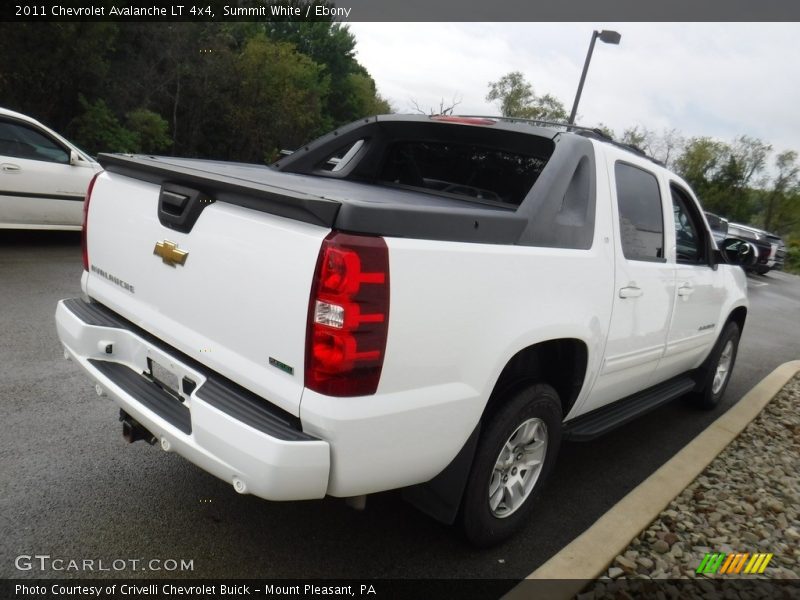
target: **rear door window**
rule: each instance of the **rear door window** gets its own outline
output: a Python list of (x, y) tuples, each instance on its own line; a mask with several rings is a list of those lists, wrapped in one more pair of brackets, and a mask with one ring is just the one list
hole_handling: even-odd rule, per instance
[(641, 168), (622, 162), (616, 162), (615, 173), (622, 250), (626, 259), (665, 262), (664, 251), (663, 217), (661, 196), (658, 181), (654, 174)]

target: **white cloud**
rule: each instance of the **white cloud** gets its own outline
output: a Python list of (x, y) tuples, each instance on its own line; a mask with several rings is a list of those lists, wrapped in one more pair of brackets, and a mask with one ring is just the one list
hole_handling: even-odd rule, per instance
[(579, 109), (580, 121), (591, 126), (601, 122), (619, 131), (636, 124), (652, 129), (675, 128), (687, 135), (709, 135), (729, 140), (741, 133), (760, 138), (780, 149), (800, 149), (800, 71), (797, 51), (800, 23), (664, 24), (641, 23), (573, 24), (545, 23), (351, 23), (351, 31), (356, 35), (358, 58), (376, 80), (379, 90), (401, 112), (412, 112), (412, 98), (425, 108), (438, 107), (441, 99), (461, 98), (457, 113), (496, 114), (498, 108), (485, 101), (488, 83), (511, 71), (521, 70), (538, 94), (553, 93), (570, 109), (593, 28), (615, 29), (623, 35), (619, 47), (597, 43)]

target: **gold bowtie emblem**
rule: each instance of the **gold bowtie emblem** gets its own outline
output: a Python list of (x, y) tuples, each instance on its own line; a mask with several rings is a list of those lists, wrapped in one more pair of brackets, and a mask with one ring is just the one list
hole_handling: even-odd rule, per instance
[(178, 249), (176, 243), (166, 240), (155, 244), (153, 254), (162, 258), (163, 263), (175, 268), (176, 264), (184, 265), (188, 256), (188, 252)]

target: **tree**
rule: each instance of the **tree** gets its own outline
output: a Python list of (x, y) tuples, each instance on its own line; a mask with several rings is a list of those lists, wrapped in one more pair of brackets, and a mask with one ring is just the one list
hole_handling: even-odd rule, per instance
[(80, 94), (78, 101), (84, 111), (70, 123), (67, 129), (78, 145), (93, 154), (101, 152), (155, 153), (169, 147), (172, 142), (168, 134), (168, 122), (155, 112), (142, 108), (130, 112), (127, 116), (127, 127), (123, 126), (117, 117), (103, 99), (90, 102)]
[(770, 190), (767, 194), (764, 202), (765, 206), (764, 225), (765, 230), (771, 231), (778, 228), (788, 232), (790, 226), (800, 222), (800, 191), (799, 187), (800, 167), (797, 163), (798, 155), (796, 151), (790, 150), (778, 154), (775, 161), (776, 174)]
[(771, 146), (749, 136), (738, 136), (731, 145), (708, 137), (692, 138), (686, 144), (682, 153), (675, 161), (674, 165), (677, 171), (688, 181), (707, 208), (735, 221), (748, 223), (759, 212), (760, 198), (755, 188), (765, 185), (762, 175)]
[(676, 128), (664, 129), (662, 133), (657, 139), (652, 148), (653, 156), (672, 169), (677, 154), (685, 144), (685, 139)]
[(684, 140), (675, 128), (670, 130), (664, 129), (661, 135), (652, 130), (637, 125), (624, 130), (621, 141), (640, 149), (652, 157), (671, 168), (675, 159), (675, 153), (685, 144)]
[[(374, 81), (365, 68), (358, 63), (355, 57), (355, 37), (346, 25), (329, 21), (308, 22), (282, 21), (265, 24), (269, 39), (293, 44), (297, 51), (309, 57), (324, 68), (319, 72), (319, 77), (325, 79), (328, 90), (325, 100), (323, 111), (325, 118), (323, 129), (327, 129), (350, 122), (364, 116), (389, 112), (391, 107), (377, 93)], [(327, 2), (315, 2), (320, 5)]]
[(593, 127), (593, 129), (600, 132), (605, 136), (611, 139), (615, 139), (615, 134), (613, 130), (608, 126), (604, 123), (600, 122)]
[(110, 76), (101, 95), (118, 114), (125, 114), (142, 107), (153, 111), (168, 121), (173, 155), (225, 158), (230, 146), (227, 121), (238, 84), (236, 80), (235, 62), (248, 33), (252, 36), (256, 30), (246, 28), (251, 23), (127, 23), (121, 26), (121, 34), (113, 50), (109, 54)]
[(377, 92), (374, 80), (367, 73), (354, 72), (347, 75), (347, 95), (344, 100), (343, 107), (347, 116), (345, 120), (349, 121), (368, 116), (391, 113), (392, 108), (389, 102), (380, 96)]
[(523, 74), (518, 71), (508, 73), (497, 81), (489, 83), (489, 92), (486, 97), (487, 101), (494, 102), (499, 101), (501, 113), (504, 116), (550, 121), (566, 122), (568, 114), (562, 102), (555, 97), (549, 94), (541, 96), (536, 95), (530, 83), (526, 81)]
[(118, 24), (109, 22), (0, 22), (0, 55), (3, 59), (0, 68), (0, 105), (30, 115), (63, 132), (68, 123), (85, 109), (79, 102), (79, 92), (90, 98), (102, 97), (102, 92), (109, 75), (108, 54), (117, 41)]
[(450, 102), (446, 104), (444, 98), (440, 99), (440, 103), (438, 108), (432, 107), (427, 111), (422, 108), (416, 100), (412, 99), (411, 102), (416, 113), (433, 116), (436, 115), (452, 115), (455, 109), (462, 101), (454, 96)]
[(675, 161), (674, 168), (690, 185), (698, 196), (706, 209), (728, 217), (732, 216), (732, 210), (726, 190), (719, 190), (718, 173), (730, 152), (730, 147), (726, 144), (708, 137), (696, 137), (688, 140), (681, 155)]
[(92, 154), (96, 154), (100, 152), (136, 152), (138, 148), (138, 140), (135, 134), (121, 125), (118, 119), (107, 105), (105, 101), (101, 99), (90, 102), (80, 94), (79, 103), (84, 111), (70, 123), (67, 129), (69, 133), (78, 145)]
[(139, 108), (127, 114), (127, 127), (137, 140), (137, 152), (150, 154), (158, 152), (170, 147), (172, 141), (169, 135), (169, 123), (157, 113), (143, 108)]
[(623, 143), (637, 148), (646, 151), (651, 144), (653, 133), (648, 129), (637, 125), (624, 130), (620, 140)]
[(697, 192), (706, 187), (729, 152), (729, 147), (725, 144), (709, 137), (695, 137), (688, 141), (681, 156), (675, 161), (675, 168)]
[(758, 211), (757, 199), (752, 187), (764, 186), (765, 180), (758, 178), (764, 169), (771, 146), (757, 139), (746, 136), (740, 136), (735, 139), (733, 144), (728, 147), (727, 153), (721, 166), (712, 178), (711, 183), (716, 194), (716, 200), (718, 204), (722, 205), (727, 215), (740, 221), (749, 222)]
[(329, 80), (321, 74), (323, 67), (307, 56), (296, 51), (291, 43), (271, 41), (262, 33), (249, 39), (237, 60), (236, 69), (240, 84), (231, 115), (231, 128), (227, 135), (238, 142), (230, 158), (247, 161), (271, 162), (282, 148), (295, 148), (312, 137), (322, 133), (324, 101), (328, 91)]

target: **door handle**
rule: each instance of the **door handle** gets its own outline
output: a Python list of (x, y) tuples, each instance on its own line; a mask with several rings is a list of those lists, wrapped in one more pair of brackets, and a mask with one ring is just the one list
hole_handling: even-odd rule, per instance
[(5, 172), (16, 173), (21, 171), (21, 169), (18, 165), (7, 163), (3, 163), (1, 169)]
[(688, 283), (683, 283), (678, 289), (678, 296), (688, 297), (692, 294), (694, 290), (692, 285)]
[(632, 298), (639, 297), (643, 295), (643, 291), (639, 287), (633, 286), (629, 286), (619, 289), (619, 298)]

